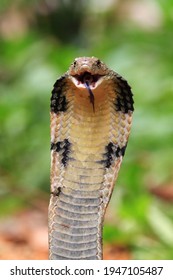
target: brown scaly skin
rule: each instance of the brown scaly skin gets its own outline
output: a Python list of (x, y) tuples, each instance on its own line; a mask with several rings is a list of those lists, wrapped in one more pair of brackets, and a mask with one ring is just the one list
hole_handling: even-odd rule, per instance
[(119, 75), (115, 72), (109, 69), (105, 64), (95, 57), (83, 57), (75, 59), (68, 71), (56, 81), (52, 92), (51, 103), (51, 193), (49, 209), (49, 259), (102, 259), (102, 230), (105, 211), (110, 199), (112, 192), (125, 151), (129, 137), (132, 119), (133, 105), (133, 99), (130, 87), (126, 81)]

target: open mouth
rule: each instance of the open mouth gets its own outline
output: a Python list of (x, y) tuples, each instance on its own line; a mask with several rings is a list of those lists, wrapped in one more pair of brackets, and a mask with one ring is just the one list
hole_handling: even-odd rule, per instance
[(100, 76), (101, 75), (93, 75), (90, 73), (86, 71), (86, 72), (74, 76), (78, 83), (78, 85), (83, 84), (84, 86), (86, 82), (87, 83), (93, 88), (94, 88), (97, 81), (99, 80)]

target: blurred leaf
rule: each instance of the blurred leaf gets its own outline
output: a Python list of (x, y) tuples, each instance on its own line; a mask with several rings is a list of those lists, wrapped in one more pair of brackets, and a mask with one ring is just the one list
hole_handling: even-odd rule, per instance
[(173, 229), (173, 221), (171, 220), (161, 211), (159, 210), (158, 206), (153, 204), (153, 205), (150, 206), (150, 210), (148, 213), (148, 221), (154, 232), (158, 237), (161, 240), (168, 245), (170, 245), (172, 248), (173, 246), (173, 233), (172, 235)]

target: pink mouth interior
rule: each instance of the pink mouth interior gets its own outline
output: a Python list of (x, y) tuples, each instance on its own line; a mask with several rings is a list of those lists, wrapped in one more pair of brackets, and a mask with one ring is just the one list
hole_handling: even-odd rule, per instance
[(78, 81), (78, 85), (87, 83), (89, 87), (90, 86), (94, 88), (95, 87), (95, 83), (97, 82), (100, 77), (100, 75), (92, 75), (92, 74), (88, 72), (85, 72), (79, 75), (75, 75), (76, 80)]

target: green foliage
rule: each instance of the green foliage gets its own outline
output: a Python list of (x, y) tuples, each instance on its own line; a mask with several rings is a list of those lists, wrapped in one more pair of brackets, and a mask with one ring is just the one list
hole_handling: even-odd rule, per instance
[[(34, 2), (21, 1), (20, 12), (22, 12), (21, 5), (34, 13), (35, 21), (27, 23), (27, 28), (23, 35), (11, 37), (1, 34), (1, 52), (0, 75), (1, 79), (0, 92), (0, 145), (1, 149), (0, 158), (0, 193), (2, 200), (0, 207), (1, 215), (12, 212), (25, 204), (41, 191), (46, 192), (48, 200), (49, 186), (50, 152), (49, 142), (49, 113), (50, 93), (56, 78), (66, 71), (69, 65), (75, 57), (83, 55), (94, 55), (102, 59), (113, 69), (125, 77), (131, 86), (134, 93), (135, 109), (132, 131), (124, 160), (110, 205), (115, 221), (107, 219), (104, 231), (104, 241), (123, 243), (130, 247), (135, 259), (173, 259), (173, 243), (173, 212), (172, 205), (158, 200), (148, 190), (153, 186), (165, 185), (173, 183), (172, 166), (173, 151), (172, 147), (173, 133), (172, 117), (173, 107), (173, 82), (172, 78), (173, 68), (172, 59), (173, 55), (172, 20), (170, 12), (172, 8), (172, 1), (165, 1), (160, 0), (157, 4), (162, 13), (163, 23), (160, 28), (148, 31), (132, 25), (127, 26), (121, 21), (113, 21), (115, 12), (112, 7), (106, 12), (92, 13), (90, 8), (83, 9), (82, 17), (75, 19), (77, 33), (73, 32), (71, 37), (68, 32), (57, 29), (54, 33), (51, 29), (52, 23), (55, 31), (56, 25), (51, 22), (51, 12), (44, 21), (36, 12)], [(9, 9), (2, 1), (1, 8), (3, 12)], [(53, 11), (54, 19), (59, 12), (57, 6)], [(43, 32), (45, 27), (47, 32)]]

